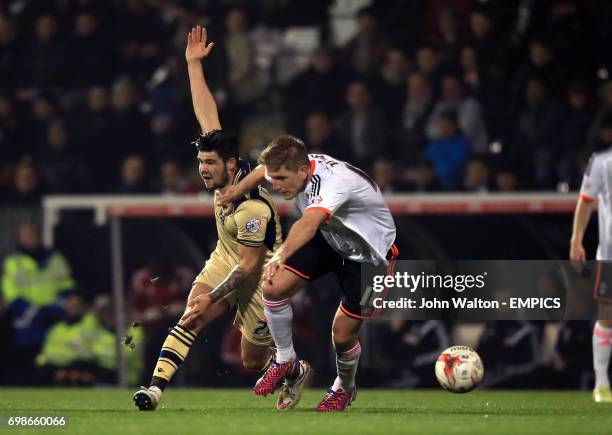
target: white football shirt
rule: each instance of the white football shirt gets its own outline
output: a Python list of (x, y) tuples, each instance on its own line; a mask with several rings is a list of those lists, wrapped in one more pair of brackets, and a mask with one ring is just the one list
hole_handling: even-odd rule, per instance
[(306, 210), (319, 209), (328, 214), (328, 219), (320, 228), (322, 235), (334, 250), (345, 258), (359, 262), (388, 263), (386, 257), (396, 237), (396, 228), (391, 214), (378, 187), (367, 174), (347, 163), (323, 154), (309, 154), (313, 174), (304, 191), (298, 194), (295, 200), (298, 207), (303, 214)]
[(580, 195), (585, 201), (592, 201), (598, 198), (598, 211), (599, 243), (596, 258), (598, 260), (612, 260), (612, 152), (612, 148), (602, 152), (594, 153), (590, 160), (583, 178)]

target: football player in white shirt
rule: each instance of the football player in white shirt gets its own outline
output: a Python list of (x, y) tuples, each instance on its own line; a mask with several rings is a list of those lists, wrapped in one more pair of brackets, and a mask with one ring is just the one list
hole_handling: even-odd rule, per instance
[[(595, 153), (590, 160), (584, 176), (574, 216), (573, 229), (570, 246), (570, 260), (584, 262), (586, 258), (583, 242), (583, 237), (593, 208), (594, 200), (598, 200), (599, 241), (596, 260), (612, 260), (612, 185), (612, 148), (600, 153)], [(595, 375), (595, 385), (593, 393), (594, 402), (612, 402), (612, 396), (609, 383), (608, 370), (612, 346), (612, 320), (597, 320), (593, 330), (592, 344), (593, 348), (593, 363)], [(612, 319), (612, 295), (609, 290), (602, 293), (600, 289), (596, 289), (596, 298), (599, 302), (598, 318)], [(600, 262), (596, 267), (600, 268), (604, 266)]]
[(284, 243), (267, 266), (263, 292), (266, 318), (277, 349), (276, 359), (252, 389), (256, 395), (268, 395), (282, 385), (277, 409), (291, 409), (299, 400), (302, 387), (300, 383), (301, 369), (293, 346), (292, 327), (293, 315), (290, 300), (305, 284), (331, 271), (338, 277), (343, 293), (343, 297), (333, 321), (332, 338), (336, 353), (337, 377), (316, 410), (322, 412), (343, 411), (356, 396), (355, 377), (361, 349), (358, 334), (364, 318), (361, 311), (361, 263), (367, 262), (392, 266), (387, 259), (394, 261), (399, 253), (394, 243), (396, 233), (395, 224), (378, 186), (367, 174), (345, 162), (336, 160), (326, 155), (309, 155), (302, 141), (291, 136), (283, 136), (273, 141), (262, 153), (259, 159), (261, 165), (236, 186), (226, 190), (221, 196), (221, 201), (230, 203), (234, 196), (250, 189), (268, 179), (275, 190), (286, 199), (294, 199), (303, 214), (292, 226)]

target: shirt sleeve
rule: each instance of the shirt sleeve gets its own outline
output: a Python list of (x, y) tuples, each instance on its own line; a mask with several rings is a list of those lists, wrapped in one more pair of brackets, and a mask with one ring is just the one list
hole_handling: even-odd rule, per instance
[(309, 197), (305, 211), (312, 210), (320, 210), (328, 214), (328, 221), (336, 212), (349, 198), (349, 191), (346, 185), (338, 182), (333, 183), (332, 180), (315, 175), (311, 181), (312, 189), (309, 193)]
[(256, 247), (260, 246), (264, 243), (267, 226), (272, 217), (270, 209), (263, 201), (257, 200), (247, 200), (242, 203), (234, 213), (234, 217), (237, 228), (237, 241), (245, 246)]
[(587, 201), (593, 201), (602, 190), (604, 185), (604, 177), (603, 170), (600, 159), (597, 159), (594, 154), (590, 159), (584, 175), (580, 191), (580, 196)]

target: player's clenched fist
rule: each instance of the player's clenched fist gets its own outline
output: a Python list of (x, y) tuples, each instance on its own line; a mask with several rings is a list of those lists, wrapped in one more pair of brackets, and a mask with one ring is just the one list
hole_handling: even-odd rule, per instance
[(206, 57), (210, 52), (214, 46), (214, 42), (207, 45), (207, 34), (206, 29), (199, 26), (195, 26), (188, 35), (187, 47), (185, 55), (187, 61), (200, 60)]

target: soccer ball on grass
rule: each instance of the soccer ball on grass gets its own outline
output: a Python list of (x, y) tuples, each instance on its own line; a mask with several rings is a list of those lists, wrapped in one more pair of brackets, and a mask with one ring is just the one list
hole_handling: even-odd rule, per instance
[(443, 388), (454, 393), (465, 393), (470, 391), (477, 387), (483, 379), (484, 371), (483, 363), (478, 353), (468, 346), (452, 346), (441, 353), (436, 362), (435, 367), (435, 374), (438, 381)]

